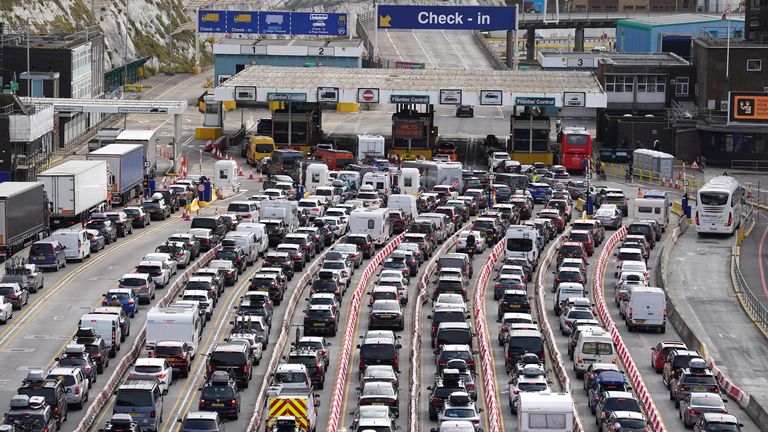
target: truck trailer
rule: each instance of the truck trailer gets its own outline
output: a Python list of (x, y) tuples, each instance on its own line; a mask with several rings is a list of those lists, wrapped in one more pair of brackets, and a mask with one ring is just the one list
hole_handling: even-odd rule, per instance
[(158, 128), (151, 130), (123, 130), (115, 139), (115, 144), (132, 144), (141, 145), (144, 149), (144, 173), (151, 178), (155, 177), (157, 164), (156, 147), (159, 142), (158, 135)]
[(74, 160), (65, 162), (38, 175), (38, 180), (42, 182), (47, 196), (51, 203), (50, 224), (52, 230), (69, 227), (81, 223), (87, 219), (92, 212), (105, 212), (109, 191), (107, 173), (107, 163), (102, 160)]
[(141, 184), (144, 177), (144, 147), (136, 144), (111, 144), (86, 155), (87, 160), (96, 160), (105, 161), (107, 165), (108, 179), (112, 186), (111, 193), (111, 202), (115, 205), (124, 205), (133, 198), (141, 197)]
[(49, 211), (48, 202), (42, 182), (6, 182), (0, 184), (0, 254), (10, 256), (22, 249), (29, 243), (47, 237), (49, 230), (48, 219)]

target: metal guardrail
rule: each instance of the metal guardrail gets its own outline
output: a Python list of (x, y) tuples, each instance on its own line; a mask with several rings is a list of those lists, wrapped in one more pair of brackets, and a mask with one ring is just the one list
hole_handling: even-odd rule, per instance
[(757, 172), (768, 171), (768, 160), (731, 160), (731, 169), (751, 170)]
[[(745, 308), (749, 309), (749, 313), (756, 325), (760, 327), (762, 331), (768, 333), (768, 309), (763, 305), (745, 280), (741, 271), (738, 259), (732, 259), (731, 262), (732, 269), (735, 275), (737, 293), (742, 295), (744, 300), (743, 304)], [(742, 222), (742, 227), (749, 227), (757, 214), (756, 209), (751, 205)], [(739, 241), (743, 239), (743, 234), (740, 233)]]

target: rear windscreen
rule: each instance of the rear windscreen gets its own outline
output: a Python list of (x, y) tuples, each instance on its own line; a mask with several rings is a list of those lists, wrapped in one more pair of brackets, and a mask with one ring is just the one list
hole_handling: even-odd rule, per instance
[(53, 245), (49, 244), (33, 244), (30, 249), (29, 255), (44, 255), (53, 253)]
[(175, 346), (156, 346), (154, 350), (154, 354), (161, 356), (174, 356), (182, 354), (182, 348)]
[(245, 213), (250, 212), (250, 207), (248, 204), (244, 204), (230, 203), (227, 209), (228, 212), (238, 212)]
[(215, 351), (210, 354), (209, 361), (213, 366), (241, 366), (239, 365), (247, 364), (247, 360), (242, 352), (229, 352)]
[(526, 337), (520, 336), (514, 336), (509, 338), (509, 344), (511, 349), (516, 350), (523, 352), (537, 353), (544, 351), (542, 339), (539, 337), (530, 336)]
[(391, 344), (363, 344), (361, 348), (361, 358), (367, 359), (378, 360), (386, 360), (395, 358), (395, 347)]
[(215, 219), (207, 218), (194, 218), (192, 222), (191, 228), (206, 228), (214, 230), (217, 228), (216, 221)]
[(151, 391), (143, 389), (122, 389), (118, 391), (115, 405), (123, 407), (144, 407), (153, 406), (153, 401)]

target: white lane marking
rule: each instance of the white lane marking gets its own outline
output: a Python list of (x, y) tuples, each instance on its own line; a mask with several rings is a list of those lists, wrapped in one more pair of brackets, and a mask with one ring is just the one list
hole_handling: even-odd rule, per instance
[(400, 60), (403, 61), (403, 58), (399, 51), (399, 50), (393, 40), (388, 30), (386, 29), (385, 28), (385, 32), (391, 44)]
[(465, 60), (464, 61), (464, 57), (460, 52), (460, 50), (457, 44), (447, 36), (445, 30), (442, 30), (441, 33), (442, 35), (451, 46), (453, 48), (454, 52), (461, 62), (465, 70), (466, 69), (470, 69)]
[(433, 68), (437, 69), (438, 67), (437, 65), (432, 59), (419, 40), (415, 31), (411, 30), (411, 33), (417, 43), (429, 62), (432, 66)]

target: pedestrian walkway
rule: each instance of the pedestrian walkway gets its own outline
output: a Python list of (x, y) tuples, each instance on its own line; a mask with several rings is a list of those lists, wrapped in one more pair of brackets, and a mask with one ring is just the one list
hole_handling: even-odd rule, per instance
[(764, 336), (752, 322), (742, 308), (735, 296), (730, 275), (730, 261), (733, 239), (729, 237), (698, 237), (693, 229), (680, 238), (670, 260), (667, 292), (679, 306), (679, 311), (690, 328), (707, 347), (712, 358), (731, 381), (760, 402), (762, 406), (768, 406), (768, 398), (765, 393), (768, 383), (768, 345)]
[(742, 244), (739, 263), (743, 277), (752, 292), (762, 305), (768, 308), (768, 214), (764, 211), (757, 211), (756, 224), (750, 235), (745, 238)]

